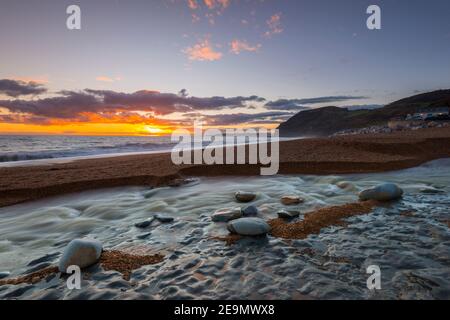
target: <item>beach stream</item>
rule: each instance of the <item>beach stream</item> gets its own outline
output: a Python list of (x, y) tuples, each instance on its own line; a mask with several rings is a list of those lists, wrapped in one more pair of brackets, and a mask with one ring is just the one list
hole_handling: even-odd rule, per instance
[[(183, 186), (158, 188), (128, 187), (86, 192), (0, 208), (0, 272), (9, 271), (13, 277), (57, 263), (64, 248), (73, 238), (88, 237), (97, 239), (103, 243), (105, 249), (117, 249), (139, 254), (162, 253), (165, 257), (162, 262), (135, 270), (128, 282), (116, 271), (105, 271), (98, 265), (85, 269), (81, 290), (68, 290), (65, 281), (58, 275), (52, 275), (36, 284), (6, 285), (0, 287), (0, 298), (21, 299), (450, 299), (450, 158), (431, 162), (416, 168), (386, 173), (325, 176), (301, 175), (282, 175), (270, 177), (241, 177), (201, 178)], [(257, 198), (252, 204), (258, 206), (261, 217), (267, 220), (276, 218), (278, 209), (298, 209), (303, 213), (322, 207), (358, 201), (358, 191), (385, 182), (394, 182), (406, 192), (401, 200), (374, 209), (372, 213), (347, 219), (348, 225), (325, 228), (320, 233), (301, 240), (286, 240), (268, 236), (264, 238), (245, 238), (230, 246), (213, 237), (228, 235), (226, 224), (211, 222), (211, 214), (218, 209), (243, 206), (235, 201), (234, 194), (238, 190), (258, 192)], [(381, 290), (368, 290), (366, 267), (377, 264), (381, 270)], [(135, 228), (135, 224), (151, 218), (156, 212), (175, 218), (172, 223), (162, 223), (155, 221), (146, 229)], [(299, 205), (286, 207), (279, 202), (282, 195), (299, 195), (306, 201)], [(347, 180), (352, 186), (343, 190), (335, 184)]]

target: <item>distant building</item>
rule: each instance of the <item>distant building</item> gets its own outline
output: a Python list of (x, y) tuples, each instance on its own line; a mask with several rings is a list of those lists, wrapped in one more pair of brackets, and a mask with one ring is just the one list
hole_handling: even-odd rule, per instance
[(449, 120), (450, 118), (450, 111), (448, 107), (437, 107), (439, 108), (435, 108), (408, 115), (405, 120), (412, 121), (418, 121), (439, 120)]

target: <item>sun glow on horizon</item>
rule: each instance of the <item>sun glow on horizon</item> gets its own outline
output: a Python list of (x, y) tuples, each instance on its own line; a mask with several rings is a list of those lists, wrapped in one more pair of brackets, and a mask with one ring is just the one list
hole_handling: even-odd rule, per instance
[(0, 123), (0, 134), (5, 135), (87, 135), (100, 136), (104, 135), (117, 136), (160, 135), (170, 134), (174, 129), (169, 128), (137, 124), (119, 123), (75, 123), (65, 124), (43, 125), (34, 124), (12, 123)]
[[(191, 132), (193, 128), (189, 126), (175, 126), (159, 124), (157, 125), (137, 124), (123, 123), (70, 123), (45, 125), (17, 123), (0, 123), (0, 135), (81, 135), (104, 136), (160, 136), (169, 135), (177, 129), (185, 129)], [(204, 125), (203, 128), (205, 130), (209, 128), (224, 129), (230, 129), (239, 128), (244, 129), (257, 127), (255, 125), (247, 124), (239, 124), (241, 125), (213, 126)], [(268, 129), (276, 128), (276, 124), (267, 124), (262, 126)]]
[(165, 133), (166, 131), (160, 128), (152, 126), (146, 125), (144, 126), (144, 130), (151, 134), (158, 135)]

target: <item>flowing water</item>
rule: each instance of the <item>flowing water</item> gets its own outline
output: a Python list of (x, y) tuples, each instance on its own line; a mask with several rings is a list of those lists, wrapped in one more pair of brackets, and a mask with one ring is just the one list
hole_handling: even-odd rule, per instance
[[(184, 186), (153, 189), (129, 187), (81, 193), (13, 206), (0, 209), (0, 271), (7, 271), (16, 276), (56, 263), (65, 246), (74, 238), (88, 236), (100, 240), (106, 249), (133, 250), (140, 253), (163, 253), (165, 260), (155, 265), (145, 266), (133, 272), (130, 281), (123, 280), (119, 272), (102, 270), (97, 264), (85, 271), (81, 290), (68, 290), (65, 281), (57, 275), (51, 276), (34, 285), (28, 284), (0, 286), (0, 298), (41, 299), (303, 299), (450, 299), (450, 186), (450, 158), (431, 162), (420, 167), (388, 173), (332, 176), (299, 175), (264, 177), (203, 178)], [(357, 201), (358, 191), (387, 181), (396, 183), (406, 191), (403, 200), (375, 209), (372, 213), (347, 219), (348, 226), (324, 228), (319, 235), (312, 235), (303, 240), (285, 240), (272, 237), (243, 239), (230, 247), (212, 237), (228, 234), (225, 224), (211, 222), (210, 215), (217, 209), (238, 206), (233, 197), (235, 190), (257, 191), (259, 196), (254, 202), (261, 210), (260, 216), (265, 219), (275, 218), (277, 210), (285, 207), (278, 201), (282, 195), (297, 194), (307, 201), (297, 207), (302, 213), (320, 207)], [(381, 270), (381, 290), (368, 291), (366, 268), (370, 265), (378, 265)], [(138, 229), (133, 225), (146, 219), (155, 213), (163, 213), (176, 219), (170, 224), (155, 223), (147, 229)], [(341, 189), (335, 183), (348, 180), (355, 188)]]

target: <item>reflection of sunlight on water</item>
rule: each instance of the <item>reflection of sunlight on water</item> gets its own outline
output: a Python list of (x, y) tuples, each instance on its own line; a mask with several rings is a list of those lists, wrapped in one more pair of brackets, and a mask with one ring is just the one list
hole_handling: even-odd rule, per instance
[[(418, 168), (388, 173), (335, 176), (292, 176), (205, 178), (195, 183), (176, 188), (160, 188), (151, 190), (144, 188), (119, 188), (64, 196), (0, 209), (0, 271), (11, 271), (14, 275), (26, 271), (28, 262), (49, 254), (62, 251), (67, 242), (76, 237), (90, 236), (101, 240), (106, 248), (138, 246), (150, 246), (152, 250), (164, 252), (168, 255), (175, 254), (175, 258), (166, 260), (165, 265), (169, 269), (184, 260), (177, 259), (176, 252), (187, 252), (186, 260), (204, 259), (215, 265), (224, 258), (216, 252), (225, 245), (211, 240), (211, 236), (227, 234), (225, 225), (210, 222), (210, 214), (220, 208), (238, 206), (233, 197), (236, 190), (257, 191), (258, 197), (254, 203), (260, 208), (262, 218), (269, 219), (276, 217), (277, 210), (285, 207), (278, 201), (282, 195), (300, 195), (306, 202), (298, 206), (302, 213), (320, 207), (356, 201), (359, 190), (387, 181), (399, 184), (406, 192), (402, 202), (394, 207), (394, 215), (384, 211), (350, 219), (352, 224), (346, 229), (331, 228), (319, 236), (312, 236), (310, 240), (316, 248), (322, 248), (324, 252), (346, 254), (355, 260), (360, 254), (356, 247), (360, 245), (365, 254), (372, 253), (378, 257), (376, 246), (387, 247), (394, 251), (405, 242), (403, 249), (418, 257), (422, 254), (423, 248), (415, 248), (414, 242), (409, 243), (408, 235), (404, 234), (405, 230), (422, 239), (427, 246), (434, 247), (428, 234), (447, 239), (447, 245), (442, 250), (448, 249), (448, 234), (435, 219), (449, 213), (450, 160), (438, 160)], [(269, 238), (269, 242), (258, 246), (274, 255), (280, 254), (285, 258), (294, 259), (290, 252), (298, 250), (277, 239)], [(136, 229), (133, 224), (147, 219), (159, 211), (175, 218), (172, 224), (155, 224), (147, 230)], [(415, 209), (419, 220), (400, 220), (404, 229), (398, 228), (399, 210)], [(317, 278), (316, 269), (302, 260), (297, 267), (308, 280), (308, 270)], [(353, 186), (344, 190), (335, 185), (342, 181), (349, 181)], [(263, 259), (255, 261), (256, 266), (270, 264), (270, 256)], [(252, 259), (249, 252), (234, 252), (233, 256), (243, 255), (248, 259)], [(368, 235), (358, 240), (360, 233), (368, 231)], [(363, 293), (349, 293), (351, 297), (360, 297)], [(448, 251), (444, 258), (439, 250), (442, 259), (448, 259)], [(332, 297), (335, 288), (327, 293)], [(288, 263), (276, 258), (277, 263)], [(300, 259), (302, 255), (296, 254), (295, 259)], [(363, 255), (358, 263), (364, 263)], [(428, 260), (433, 261), (433, 257), (426, 256)], [(227, 285), (223, 290), (231, 290)], [(286, 265), (279, 270), (292, 266)]]

